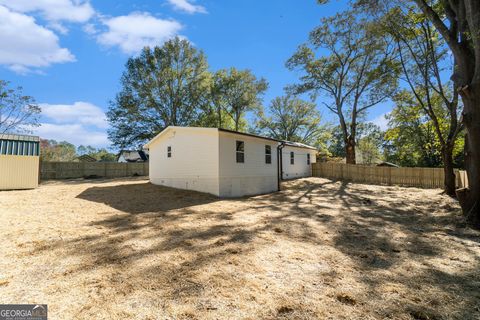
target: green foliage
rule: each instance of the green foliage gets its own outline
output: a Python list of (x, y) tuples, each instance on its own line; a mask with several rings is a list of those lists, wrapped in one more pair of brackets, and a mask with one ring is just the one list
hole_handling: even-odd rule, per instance
[(258, 79), (248, 70), (238, 70), (234, 68), (222, 69), (212, 74), (210, 85), (209, 98), (208, 102), (203, 108), (194, 124), (199, 126), (208, 127), (216, 127), (239, 131), (246, 131), (248, 126), (245, 116), (246, 112), (252, 111), (257, 111), (261, 109), (261, 97), (268, 87), (268, 83), (263, 79)]
[(68, 142), (64, 141), (58, 142), (54, 140), (44, 140), (42, 139), (40, 143), (40, 150), (41, 152), (40, 157), (42, 161), (60, 161), (65, 162), (74, 161), (77, 156), (76, 149), (74, 145)]
[(104, 148), (100, 148), (98, 149), (91, 146), (86, 146), (80, 145), (77, 149), (77, 153), (79, 156), (82, 155), (88, 155), (96, 159), (97, 161), (112, 162), (116, 161), (116, 155), (110, 152)]
[[(234, 67), (227, 70), (221, 70), (215, 73), (213, 91), (213, 102), (215, 106), (226, 112), (233, 121), (234, 125), (234, 130), (240, 131), (242, 118), (247, 111), (255, 111), (261, 109), (261, 95), (268, 89), (268, 83), (264, 78), (259, 79), (249, 70), (238, 70)], [(223, 127), (223, 121), (219, 124)]]
[(97, 149), (89, 145), (88, 146), (80, 145), (79, 147), (78, 145), (77, 151), (78, 155), (91, 155), (95, 153)]
[(238, 70), (234, 68), (218, 71), (213, 74), (209, 71), (205, 55), (196, 49), (186, 40), (176, 38), (167, 42), (161, 47), (145, 48), (141, 54), (128, 60), (125, 71), (121, 79), (122, 89), (111, 103), (107, 116), (112, 128), (109, 132), (109, 138), (118, 148), (139, 147), (168, 126), (194, 126), (217, 127), (246, 131), (247, 125), (245, 118), (246, 112), (256, 110), (261, 107), (261, 96), (269, 85), (264, 79), (258, 79), (248, 70)]
[(387, 132), (387, 136), (395, 152), (389, 156), (401, 164), (410, 166), (414, 165), (434, 167), (444, 164), (443, 158), (456, 158), (457, 166), (461, 160), (456, 153), (452, 155), (452, 150), (458, 150), (458, 136), (461, 135), (462, 127), (458, 119), (463, 106), (459, 103), (458, 93), (453, 87), (453, 82), (445, 79), (444, 73), (450, 72), (451, 64), (446, 44), (444, 40), (435, 29), (429, 19), (412, 4), (405, 3), (401, 5), (397, 4), (386, 11), (380, 21), (386, 36), (391, 38), (396, 44), (398, 49), (398, 60), (402, 68), (403, 75), (402, 79), (408, 90), (398, 94), (395, 100), (397, 104), (395, 109), (390, 117), (391, 125), (397, 125)]
[[(403, 166), (434, 167), (438, 167), (443, 164), (442, 155), (442, 146), (436, 133), (435, 127), (431, 119), (424, 113), (423, 109), (409, 91), (404, 90), (396, 95), (394, 99), (396, 105), (390, 114), (387, 116), (389, 121), (389, 128), (385, 134), (387, 145), (385, 149), (385, 154), (386, 160)], [(437, 113), (439, 116), (442, 130), (448, 130), (449, 128), (446, 111), (442, 106), (441, 99), (437, 96), (432, 99)], [(462, 156), (463, 140), (461, 135), (456, 138), (453, 153), (456, 166), (462, 166)]]
[(22, 87), (12, 88), (9, 87), (10, 82), (0, 80), (0, 134), (10, 132), (29, 132), (31, 127), (35, 127), (39, 125), (38, 121), (41, 111), (40, 107), (36, 104), (34, 99), (30, 96), (23, 95)]
[(358, 163), (372, 165), (377, 163), (384, 158), (383, 157), (380, 150), (373, 139), (368, 138), (364, 138), (359, 140), (357, 144), (357, 159)]
[[(383, 151), (385, 142), (384, 137), (384, 133), (379, 126), (370, 122), (362, 122), (358, 124), (357, 129), (356, 145), (361, 158), (364, 153), (370, 165), (370, 163), (383, 159), (382, 151)], [(331, 129), (331, 137), (328, 145), (328, 149), (332, 157), (346, 158), (346, 155), (344, 141), (340, 126), (338, 126)]]
[(166, 42), (162, 47), (147, 48), (137, 57), (130, 58), (126, 64), (126, 70), (121, 79), (122, 88), (112, 103), (107, 115), (112, 128), (109, 132), (109, 137), (115, 146), (122, 148), (128, 146), (138, 146), (146, 142), (169, 125), (186, 126), (190, 125), (196, 121), (199, 112), (208, 102), (208, 97), (211, 79), (206, 59), (203, 53), (192, 46), (187, 40), (177, 38)]
[(40, 148), (41, 152), (40, 156), (42, 161), (54, 161), (69, 162), (76, 161), (79, 156), (84, 155), (88, 155), (94, 158), (98, 161), (104, 161), (109, 162), (116, 161), (116, 155), (110, 152), (104, 148), (96, 148), (91, 146), (87, 146), (81, 145), (77, 148), (72, 144), (66, 141), (47, 140), (41, 139), (40, 144)]
[(311, 32), (309, 43), (299, 47), (296, 53), (287, 61), (287, 67), (291, 69), (299, 69), (303, 72), (299, 84), (293, 86), (289, 89), (296, 93), (310, 93), (313, 99), (322, 94), (325, 100), (321, 103), (329, 110), (338, 116), (340, 130), (345, 148), (348, 142), (348, 151), (354, 154), (358, 123), (370, 108), (388, 99), (397, 88), (398, 65), (394, 59), (395, 48), (378, 33), (376, 24), (354, 11), (348, 11), (334, 16), (322, 19), (322, 24)]
[(323, 144), (325, 137), (325, 127), (321, 125), (321, 116), (317, 109), (315, 104), (287, 95), (288, 96), (278, 97), (272, 100), (269, 106), (267, 115), (262, 111), (258, 112), (256, 125), (260, 133), (276, 139), (300, 142), (311, 145), (316, 144)]

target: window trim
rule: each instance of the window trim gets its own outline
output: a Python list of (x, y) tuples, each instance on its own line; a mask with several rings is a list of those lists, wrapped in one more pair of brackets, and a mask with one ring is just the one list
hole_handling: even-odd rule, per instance
[(272, 154), (271, 145), (265, 145), (265, 164), (272, 164)]
[[(239, 140), (235, 140), (235, 147), (236, 163), (245, 163), (245, 141)], [(239, 150), (239, 146), (242, 146), (241, 150)], [(241, 155), (241, 158), (238, 157)]]

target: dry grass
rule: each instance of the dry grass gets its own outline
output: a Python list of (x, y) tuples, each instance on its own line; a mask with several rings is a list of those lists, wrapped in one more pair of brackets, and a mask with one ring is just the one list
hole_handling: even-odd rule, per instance
[(236, 200), (219, 200), (209, 195), (154, 186), (142, 179), (49, 183), (35, 190), (0, 192), (0, 230), (2, 237), (0, 245), (0, 303), (48, 303), (50, 319), (111, 319), (126, 318), (149, 319), (474, 319), (480, 319), (480, 234), (465, 227), (456, 203), (436, 190), (373, 186), (343, 183), (317, 178), (310, 178), (285, 183), (286, 189), (279, 193)]

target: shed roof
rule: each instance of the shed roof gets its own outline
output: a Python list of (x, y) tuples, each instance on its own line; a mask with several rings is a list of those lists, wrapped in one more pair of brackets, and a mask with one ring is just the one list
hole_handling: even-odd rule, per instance
[(14, 134), (10, 134), (6, 133), (8, 134), (0, 134), (0, 140), (4, 140), (23, 141), (31, 141), (36, 142), (40, 141), (40, 138), (38, 136), (26, 135)]
[(258, 135), (254, 134), (225, 129), (221, 128), (215, 128), (193, 127), (185, 127), (169, 126), (162, 131), (145, 145), (144, 148), (148, 149), (151, 144), (161, 136), (170, 129), (197, 129), (201, 130), (210, 129), (215, 129), (221, 132), (225, 132), (235, 134), (247, 136), (282, 143), (286, 145), (295, 147), (304, 148), (315, 150), (318, 148), (301, 143), (297, 142), (293, 142), (285, 140), (281, 140), (273, 138)]

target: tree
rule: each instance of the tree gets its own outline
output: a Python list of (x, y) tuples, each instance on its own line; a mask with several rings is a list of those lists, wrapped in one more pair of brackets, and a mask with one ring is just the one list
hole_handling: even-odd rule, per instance
[[(435, 126), (432, 119), (424, 113), (423, 108), (417, 100), (409, 90), (403, 90), (394, 97), (395, 106), (391, 112), (387, 115), (389, 128), (386, 132), (385, 136), (387, 143), (385, 148), (387, 161), (393, 162), (403, 166), (422, 167), (436, 167), (443, 166), (443, 160), (441, 143), (437, 134)], [(438, 116), (440, 127), (443, 132), (449, 129), (449, 120), (448, 110), (444, 110), (442, 100), (437, 96), (433, 96), (432, 101), (435, 112)], [(456, 138), (452, 151), (452, 161), (454, 166), (459, 167), (463, 165), (462, 156), (463, 141), (461, 133)]]
[(80, 155), (91, 155), (95, 153), (97, 151), (96, 148), (93, 147), (89, 145), (88, 146), (80, 145), (77, 149), (77, 154)]
[(463, 211), (470, 222), (480, 229), (480, 13), (480, 2), (476, 0), (436, 1), (431, 2), (423, 0), (413, 0), (433, 24), (439, 33), (443, 36), (454, 56), (455, 65), (452, 78), (455, 85), (455, 89), (460, 95), (464, 104), (463, 115), (463, 122), (466, 131), (465, 138), (465, 163), (470, 189), (459, 191), (459, 198)]
[[(461, 121), (465, 129), (465, 163), (469, 184), (468, 189), (456, 190), (464, 214), (468, 222), (480, 229), (480, 13), (480, 0), (457, 0), (453, 1), (439, 0), (411, 0), (409, 1), (396, 1), (395, 5), (404, 6), (414, 2), (417, 7), (433, 25), (445, 41), (452, 53), (454, 62), (453, 73), (451, 77), (454, 84), (454, 92), (458, 92), (462, 99), (463, 109)], [(358, 0), (359, 4), (375, 9), (391, 6), (393, 1), (381, 0)], [(320, 3), (325, 3), (325, 0), (319, 0)]]
[(295, 97), (287, 95), (288, 96), (278, 97), (272, 100), (269, 106), (267, 116), (262, 110), (258, 115), (257, 126), (261, 133), (276, 139), (300, 142), (307, 144), (315, 144), (325, 131), (325, 127), (320, 125), (321, 119), (320, 113), (316, 110), (316, 105), (312, 103), (304, 101)]
[(224, 93), (225, 89), (224, 87), (227, 77), (227, 73), (225, 68), (214, 73), (212, 83), (211, 81), (210, 97), (211, 101), (216, 117), (216, 124), (218, 128), (225, 128), (228, 121), (225, 116), (227, 116), (228, 102)]
[(116, 161), (116, 155), (108, 151), (104, 148), (100, 148), (98, 149), (94, 147), (87, 145), (89, 146), (80, 145), (77, 149), (77, 154), (80, 155), (88, 155), (94, 158), (98, 161), (102, 161), (109, 162)]
[[(226, 69), (222, 69), (212, 74), (209, 91), (209, 96), (208, 103), (203, 106), (198, 118), (194, 123), (195, 126), (205, 127), (222, 128), (233, 130), (235, 130), (235, 122), (228, 112), (229, 106), (224, 92), (228, 92), (225, 87), (228, 83), (227, 79), (228, 75)], [(245, 131), (247, 127), (247, 122), (243, 116), (241, 116), (237, 127), (237, 131)]]
[(110, 162), (116, 162), (118, 156), (108, 151), (104, 148), (100, 148), (96, 150), (96, 151), (92, 156), (99, 161)]
[(421, 113), (428, 117), (436, 135), (445, 173), (444, 188), (447, 194), (455, 197), (455, 177), (453, 163), (453, 152), (457, 138), (463, 128), (458, 119), (462, 108), (458, 98), (458, 91), (449, 88), (454, 84), (450, 81), (445, 81), (442, 76), (447, 66), (448, 51), (444, 42), (433, 27), (428, 19), (422, 14), (418, 14), (411, 8), (401, 9), (403, 8), (395, 7), (385, 14), (382, 20), (386, 30), (393, 38), (397, 45), (398, 51), (398, 59), (402, 68), (404, 81), (409, 88), (420, 109)]
[(358, 130), (358, 139), (357, 144), (360, 157), (359, 157), (362, 164), (372, 165), (379, 162), (383, 160), (383, 156), (382, 151), (384, 147), (385, 140), (384, 139), (384, 133), (379, 126), (371, 122), (360, 123)]
[(373, 140), (372, 140), (368, 138), (363, 138), (362, 140), (361, 138), (357, 144), (358, 146), (358, 152), (360, 160), (361, 163), (367, 165), (372, 165), (376, 163), (380, 160), (382, 159), (382, 155), (378, 147)]
[(40, 107), (36, 104), (34, 99), (30, 96), (23, 95), (21, 86), (15, 89), (9, 88), (9, 82), (0, 80), (0, 134), (13, 131), (22, 132), (28, 132), (30, 127), (35, 127), (39, 125), (38, 122), (41, 111)]
[(268, 87), (267, 81), (263, 78), (259, 79), (249, 70), (238, 70), (234, 67), (227, 70), (221, 70), (216, 74), (215, 78), (213, 94), (213, 100), (219, 113), (219, 128), (223, 124), (221, 116), (222, 108), (234, 122), (234, 130), (238, 131), (241, 127), (242, 118), (247, 111), (258, 110), (261, 106), (261, 97)]
[[(359, 122), (357, 126), (357, 131), (355, 145), (358, 146), (360, 155), (356, 158), (361, 158), (363, 164), (365, 162), (363, 158), (367, 157), (368, 164), (373, 164), (376, 160), (380, 160), (382, 158), (381, 153), (384, 144), (384, 140), (383, 138), (384, 134), (378, 125), (370, 122)], [(331, 136), (328, 148), (332, 156), (335, 157), (346, 158), (346, 152), (343, 141), (343, 135), (340, 126), (337, 126), (331, 129)]]
[[(394, 47), (387, 43), (384, 38), (378, 37), (372, 24), (353, 11), (349, 11), (327, 18), (322, 19), (322, 25), (311, 32), (309, 44), (300, 46), (296, 53), (288, 60), (287, 65), (289, 69), (299, 69), (304, 72), (301, 78), (301, 84), (293, 86), (292, 90), (296, 93), (310, 92), (314, 98), (319, 94), (323, 94), (328, 100), (322, 104), (329, 110), (338, 116), (339, 123), (345, 148), (347, 163), (355, 164), (355, 150), (358, 120), (372, 107), (386, 100), (396, 89), (396, 76), (398, 69), (393, 59)], [(330, 54), (316, 58), (316, 52), (322, 49)]]
[(111, 104), (107, 116), (112, 128), (109, 132), (109, 137), (115, 146), (122, 148), (129, 146), (140, 146), (168, 126), (188, 126), (198, 119), (198, 114), (208, 102), (209, 89), (211, 77), (205, 56), (188, 42), (189, 41), (176, 38), (167, 42), (161, 47), (145, 48), (139, 56), (128, 59), (126, 69), (121, 78), (122, 89)]
[(40, 144), (41, 155), (40, 156), (42, 161), (54, 161), (69, 162), (75, 160), (77, 157), (76, 149), (74, 145), (65, 141), (59, 142), (52, 140), (47, 140), (41, 139)]
[(386, 131), (385, 136), (387, 143), (385, 150), (386, 156), (386, 160), (403, 166), (418, 167), (439, 167), (442, 163), (442, 159), (438, 141), (432, 122), (422, 111), (422, 108), (410, 91), (404, 90), (394, 96), (395, 107), (387, 116), (389, 129)]

